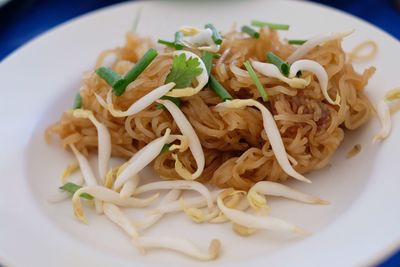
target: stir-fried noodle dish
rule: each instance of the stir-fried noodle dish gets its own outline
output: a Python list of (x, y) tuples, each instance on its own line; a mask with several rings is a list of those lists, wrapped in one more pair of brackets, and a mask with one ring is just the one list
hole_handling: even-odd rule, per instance
[[(301, 236), (305, 231), (292, 223), (270, 216), (266, 196), (274, 195), (312, 204), (329, 204), (320, 198), (294, 190), (284, 183), (290, 178), (310, 183), (306, 173), (325, 167), (342, 142), (347, 131), (356, 130), (369, 121), (376, 111), (363, 91), (376, 68), (370, 67), (361, 72), (355, 71), (351, 62), (372, 57), (377, 48), (374, 42), (363, 43), (371, 49), (370, 55), (359, 55), (359, 48), (350, 53), (343, 50), (341, 41), (354, 31), (314, 35), (305, 40), (280, 39), (278, 31), (290, 29), (288, 25), (252, 21), (251, 26), (222, 33), (210, 23), (201, 28), (181, 27), (170, 40), (159, 39), (157, 44), (147, 37), (141, 37), (131, 32), (127, 34), (124, 46), (104, 51), (99, 56), (93, 70), (86, 73), (72, 108), (64, 112), (59, 120), (46, 130), (46, 138), (58, 137), (63, 147), (75, 155), (75, 160), (69, 164), (63, 173), (61, 191), (52, 200), (62, 200), (72, 195), (73, 212), (80, 221), (87, 223), (84, 209), (89, 209), (93, 202), (95, 210), (122, 228), (141, 252), (154, 248), (174, 250), (200, 260), (209, 260), (218, 257), (222, 240), (211, 239), (208, 251), (187, 239), (170, 236), (149, 236), (144, 231), (159, 221), (164, 214), (183, 211), (196, 223), (230, 223), (235, 232), (242, 235), (250, 235), (263, 229), (274, 231), (292, 232)], [(390, 130), (388, 107), (383, 100), (377, 113), (382, 123), (382, 130), (375, 136), (375, 140), (385, 139)], [(126, 208), (142, 208), (148, 206), (155, 211), (139, 222), (132, 221), (125, 213)], [(161, 179), (151, 182), (139, 173), (147, 166), (151, 166)], [(110, 164), (110, 157), (124, 158), (124, 163), (116, 166)], [(81, 178), (71, 181), (71, 173), (79, 171)], [(92, 166), (89, 159), (96, 156), (97, 166)], [(188, 190), (195, 191), (191, 196), (183, 193)], [(154, 195), (141, 195), (152, 191)]]

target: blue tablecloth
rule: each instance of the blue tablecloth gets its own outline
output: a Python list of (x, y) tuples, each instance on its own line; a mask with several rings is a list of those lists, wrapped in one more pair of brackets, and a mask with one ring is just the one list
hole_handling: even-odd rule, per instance
[[(12, 0), (7, 4), (0, 8), (0, 61), (14, 50), (41, 33), (67, 20), (84, 13), (109, 5), (123, 1), (117, 0)], [(350, 13), (362, 18), (376, 25), (400, 39), (400, 0), (330, 0), (318, 0), (317, 2), (332, 6)], [(384, 267), (389, 267), (400, 266), (400, 253), (399, 251), (379, 266)]]

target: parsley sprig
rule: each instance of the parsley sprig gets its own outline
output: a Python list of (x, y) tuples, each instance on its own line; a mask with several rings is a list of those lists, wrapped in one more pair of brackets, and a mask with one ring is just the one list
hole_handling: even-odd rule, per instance
[[(174, 57), (170, 73), (166, 76), (165, 84), (172, 82), (176, 84), (174, 89), (180, 89), (185, 88), (190, 86), (194, 78), (201, 74), (203, 70), (200, 66), (200, 61), (196, 58), (190, 57), (187, 59), (185, 54), (181, 54)], [(181, 103), (179, 98), (165, 96), (161, 99), (167, 99), (175, 103), (179, 108)], [(163, 104), (157, 104), (156, 107), (158, 109), (164, 108)]]
[(176, 84), (175, 88), (177, 89), (181, 88), (185, 88), (190, 86), (194, 78), (201, 74), (203, 70), (200, 66), (200, 61), (196, 58), (190, 57), (187, 59), (185, 54), (176, 55), (173, 60), (171, 71), (166, 78), (165, 82), (166, 84), (172, 82)]

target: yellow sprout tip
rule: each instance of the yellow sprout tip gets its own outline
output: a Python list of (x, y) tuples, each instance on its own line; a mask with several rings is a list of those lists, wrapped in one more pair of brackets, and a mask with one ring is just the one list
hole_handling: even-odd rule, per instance
[(225, 215), (223, 213), (219, 212), (219, 214), (215, 217), (209, 220), (208, 223), (216, 224), (223, 223), (227, 221), (227, 219)]
[(211, 259), (216, 259), (218, 256), (220, 252), (221, 248), (221, 244), (220, 240), (217, 239), (213, 239), (210, 244), (208, 251)]
[(197, 223), (201, 223), (204, 222), (205, 217), (203, 213), (200, 209), (192, 207), (187, 207), (185, 203), (183, 198), (180, 198), (179, 202), (180, 202), (181, 207), (185, 214), (193, 221)]
[(258, 209), (267, 207), (266, 201), (265, 197), (261, 196), (261, 195), (254, 191), (250, 191), (247, 196), (248, 201), (251, 207), (256, 210)]
[(330, 205), (330, 202), (325, 200), (321, 199), (318, 198), (315, 203), (317, 204), (326, 205)]
[(340, 107), (341, 98), (339, 94), (337, 93), (335, 102), (334, 103), (334, 104), (339, 106)]
[(201, 31), (198, 28), (189, 26), (184, 26), (186, 27), (182, 27), (178, 30), (184, 34), (184, 36), (190, 36), (198, 34)]
[(85, 215), (84, 214), (83, 208), (80, 202), (81, 201), (74, 203), (73, 210), (74, 208), (74, 214), (82, 223), (87, 224), (88, 224), (88, 221)]
[(312, 234), (310, 233), (302, 228), (301, 228), (297, 226), (295, 226), (293, 230), (294, 233), (301, 235), (308, 236)]
[(252, 229), (235, 223), (233, 223), (232, 227), (234, 231), (235, 232), (240, 235), (243, 236), (249, 236), (255, 233), (256, 231), (256, 229)]

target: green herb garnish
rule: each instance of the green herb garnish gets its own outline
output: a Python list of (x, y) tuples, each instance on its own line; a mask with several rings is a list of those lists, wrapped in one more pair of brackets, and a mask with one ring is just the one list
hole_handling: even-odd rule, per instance
[(261, 96), (264, 102), (268, 101), (268, 95), (265, 90), (265, 88), (264, 88), (256, 74), (249, 61), (247, 61), (243, 63), (255, 85)]
[(183, 49), (184, 45), (182, 41), (183, 39), (183, 33), (179, 31), (178, 30), (175, 34), (175, 37), (174, 46), (176, 50), (180, 50)]
[[(175, 89), (185, 88), (190, 86), (193, 79), (202, 73), (202, 69), (199, 67), (200, 63), (198, 59), (190, 57), (191, 58), (187, 59), (185, 54), (180, 54), (182, 55), (175, 56), (173, 60), (171, 71), (166, 78), (165, 84), (172, 82), (176, 83)], [(180, 107), (181, 103), (180, 98), (165, 96), (161, 99), (167, 99), (171, 101)], [(162, 109), (165, 107), (161, 104), (157, 104), (156, 107), (158, 109)]]
[(165, 84), (172, 82), (176, 83), (175, 87), (176, 89), (189, 87), (191, 84), (193, 79), (202, 73), (202, 68), (200, 67), (200, 63), (197, 58), (189, 57), (187, 60), (185, 54), (181, 54), (174, 57), (172, 65), (171, 71), (166, 78)]
[(288, 44), (293, 45), (300, 45), (304, 44), (307, 40), (300, 40), (294, 39), (290, 39), (289, 41), (288, 39)]
[(132, 68), (124, 77), (122, 77), (109, 68), (105, 67), (101, 67), (96, 70), (96, 73), (110, 85), (113, 89), (114, 95), (121, 96), (125, 91), (126, 87), (138, 77), (147, 67), (154, 59), (158, 54), (156, 50), (151, 47), (145, 54)]
[(101, 67), (95, 70), (96, 74), (99, 76), (109, 84), (110, 86), (114, 88), (118, 83), (122, 83), (123, 79), (123, 77), (122, 77), (111, 69), (106, 67)]
[(162, 39), (158, 39), (158, 40), (157, 42), (161, 44), (165, 45), (169, 47), (175, 47), (175, 43), (170, 41), (167, 41)]
[(214, 42), (214, 43), (218, 45), (222, 43), (223, 40), (222, 37), (218, 31), (213, 24), (206, 24), (205, 26), (206, 30), (207, 28), (211, 30), (212, 32), (212, 38)]
[(250, 36), (254, 38), (258, 39), (260, 35), (259, 32), (256, 31), (250, 27), (245, 25), (246, 26), (242, 26), (241, 31), (248, 34)]
[[(58, 188), (69, 193), (73, 194), (82, 187), (73, 183), (67, 183), (62, 186)], [(82, 198), (89, 199), (87, 200), (92, 200), (94, 197), (91, 195), (87, 193), (83, 193), (79, 196)]]
[(218, 81), (213, 75), (210, 75), (209, 84), (210, 88), (221, 98), (222, 102), (226, 101), (227, 100), (232, 100), (233, 98), (229, 93)]
[(202, 61), (203, 61), (207, 71), (208, 75), (210, 75), (212, 66), (212, 61), (215, 56), (215, 54), (209, 51), (204, 51), (202, 55)]
[(213, 91), (221, 98), (222, 102), (233, 99), (233, 98), (229, 93), (218, 81), (211, 73), (212, 63), (213, 58), (217, 55), (216, 54), (208, 51), (204, 51), (202, 55), (202, 59), (204, 63), (209, 76), (209, 81), (208, 83), (211, 90)]
[(81, 93), (77, 93), (75, 97), (73, 105), (73, 109), (78, 109), (82, 107), (82, 98), (80, 94)]
[(218, 59), (219, 58), (223, 55), (219, 53), (214, 53), (214, 57)]
[(172, 145), (173, 144), (167, 144), (169, 143), (165, 144), (164, 145), (161, 150), (160, 153), (161, 154), (162, 154), (168, 151), (169, 149)]
[(132, 68), (124, 77), (123, 79), (124, 83), (118, 84), (114, 87), (114, 91), (115, 95), (120, 96), (125, 92), (126, 87), (138, 77), (147, 67), (155, 58), (158, 54), (156, 50), (152, 48), (150, 48), (143, 56)]
[(289, 75), (290, 69), (290, 64), (284, 61), (272, 52), (268, 52), (266, 55), (267, 59), (268, 62), (277, 66), (281, 73), (287, 77)]
[(280, 24), (267, 22), (263, 22), (255, 20), (254, 19), (251, 23), (252, 26), (261, 27), (269, 27), (270, 29), (281, 30), (289, 30), (289, 28), (290, 26), (286, 24)]
[(185, 46), (182, 41), (183, 39), (183, 33), (179, 31), (175, 33), (175, 40), (173, 41), (169, 41), (161, 39), (158, 39), (158, 43), (165, 45), (169, 47), (173, 47), (177, 50), (181, 50)]

